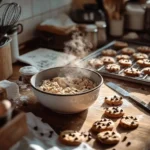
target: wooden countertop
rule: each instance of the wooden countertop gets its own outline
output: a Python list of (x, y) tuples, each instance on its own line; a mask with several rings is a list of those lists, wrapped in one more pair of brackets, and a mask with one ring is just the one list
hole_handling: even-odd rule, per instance
[[(100, 95), (96, 102), (87, 110), (77, 114), (68, 115), (58, 114), (46, 108), (40, 104), (36, 103), (36, 99), (31, 91), (22, 92), (22, 94), (27, 95), (25, 94), (29, 95), (32, 102), (26, 106), (22, 106), (20, 109), (23, 111), (28, 112), (32, 112), (37, 116), (41, 117), (42, 118), (44, 122), (46, 122), (58, 133), (63, 130), (67, 129), (71, 129), (81, 131), (86, 131), (90, 130), (91, 127), (94, 122), (100, 119), (103, 115), (105, 105), (103, 102), (104, 97), (107, 96), (117, 95), (116, 93), (105, 85), (106, 82), (110, 81), (120, 85), (120, 86), (124, 88), (131, 93), (147, 103), (150, 102), (150, 87), (143, 85), (115, 79), (107, 78), (104, 77), (104, 84), (101, 86)], [(111, 150), (114, 148), (117, 150), (150, 150), (150, 125), (149, 127), (150, 121), (150, 115), (146, 112), (137, 106), (133, 104), (127, 100), (124, 100), (123, 108), (125, 113), (126, 114), (130, 115), (134, 115), (138, 117), (140, 121), (139, 127), (137, 129), (130, 131), (120, 129), (118, 126), (119, 119), (114, 120), (116, 126), (115, 130), (116, 130), (121, 134), (122, 138), (122, 140), (125, 135), (129, 138), (124, 142), (120, 142), (116, 145), (114, 146), (105, 146), (99, 143), (92, 139), (89, 143), (94, 149), (102, 150), (105, 149)], [(20, 63), (18, 62), (13, 65), (13, 74), (10, 80), (17, 80), (19, 77), (19, 71), (18, 73), (19, 68), (25, 65), (26, 64)], [(126, 146), (127, 142), (131, 142), (130, 146)]]

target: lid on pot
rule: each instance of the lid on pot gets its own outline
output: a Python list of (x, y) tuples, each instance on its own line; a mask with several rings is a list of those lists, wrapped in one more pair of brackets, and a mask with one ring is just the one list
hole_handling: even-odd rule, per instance
[(20, 68), (19, 72), (23, 75), (33, 75), (39, 72), (39, 71), (36, 67), (32, 66), (26, 66), (21, 68)]
[(96, 25), (86, 25), (85, 27), (85, 31), (88, 32), (97, 32), (98, 30)]

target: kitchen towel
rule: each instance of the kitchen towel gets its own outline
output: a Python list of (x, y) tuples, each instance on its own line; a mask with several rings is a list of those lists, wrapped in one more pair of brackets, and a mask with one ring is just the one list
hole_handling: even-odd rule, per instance
[(80, 144), (80, 145), (76, 147), (72, 146), (66, 146), (60, 143), (58, 139), (58, 135), (56, 133), (47, 123), (43, 123), (42, 120), (42, 118), (37, 117), (32, 113), (28, 112), (30, 113), (26, 113), (28, 128), (29, 128), (29, 132), (27, 136), (23, 137), (24, 138), (11, 148), (11, 150), (93, 150), (88, 144), (84, 143), (84, 142)]

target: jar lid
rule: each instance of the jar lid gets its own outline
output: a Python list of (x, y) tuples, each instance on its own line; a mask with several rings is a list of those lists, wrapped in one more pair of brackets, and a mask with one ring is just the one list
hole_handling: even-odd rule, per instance
[(106, 22), (104, 21), (98, 21), (95, 23), (98, 28), (106, 28)]
[(23, 75), (33, 75), (39, 72), (39, 71), (36, 67), (32, 66), (26, 66), (21, 68), (20, 68), (19, 72)]
[(98, 30), (96, 25), (86, 25), (85, 27), (85, 31), (88, 32), (97, 32)]
[(145, 12), (145, 11), (140, 4), (134, 3), (129, 3), (128, 5), (127, 3), (126, 9), (127, 13), (132, 15), (133, 14), (144, 14)]

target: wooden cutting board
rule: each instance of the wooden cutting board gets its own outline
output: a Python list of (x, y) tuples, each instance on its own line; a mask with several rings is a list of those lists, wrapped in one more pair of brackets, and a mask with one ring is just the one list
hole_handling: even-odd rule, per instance
[[(77, 114), (68, 115), (60, 114), (55, 113), (38, 103), (35, 103), (36, 99), (33, 95), (33, 93), (28, 91), (26, 92), (21, 93), (30, 97), (31, 103), (26, 106), (21, 107), (20, 109), (25, 111), (28, 112), (32, 112), (36, 115), (44, 119), (43, 120), (43, 121), (48, 123), (59, 135), (60, 131), (62, 131), (68, 129), (76, 130), (81, 131), (89, 131), (93, 123), (103, 117), (104, 109), (107, 106), (104, 102), (104, 98), (105, 96), (109, 96), (118, 95), (104, 84), (103, 84), (101, 88), (100, 94), (99, 97), (95, 103), (87, 110)], [(124, 99), (124, 103), (123, 103), (122, 107), (126, 115), (135, 115), (140, 120), (138, 129), (132, 130), (123, 130), (119, 127), (118, 126), (119, 119), (112, 120), (115, 122), (115, 129), (113, 130), (117, 130), (121, 135), (121, 140), (117, 145), (111, 146), (102, 145), (102, 144), (93, 139), (89, 142), (88, 141), (89, 145), (98, 150), (131, 150), (150, 150), (150, 114), (149, 114), (130, 102), (126, 99)], [(115, 83), (119, 84), (134, 95), (143, 100), (146, 102), (150, 102), (150, 92), (149, 87), (130, 83), (128, 82), (124, 83), (114, 79), (105, 79), (106, 82), (110, 81), (114, 81)], [(121, 142), (125, 135), (127, 138), (125, 142)], [(128, 142), (132, 142), (131, 143), (128, 147), (127, 144)], [(95, 137), (95, 135), (92, 136)]]

